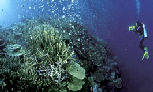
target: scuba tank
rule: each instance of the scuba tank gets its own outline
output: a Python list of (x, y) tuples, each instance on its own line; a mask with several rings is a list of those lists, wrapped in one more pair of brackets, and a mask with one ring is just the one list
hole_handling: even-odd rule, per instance
[(147, 38), (147, 32), (145, 26), (145, 24), (143, 24), (143, 30), (144, 34), (143, 32), (144, 38)]

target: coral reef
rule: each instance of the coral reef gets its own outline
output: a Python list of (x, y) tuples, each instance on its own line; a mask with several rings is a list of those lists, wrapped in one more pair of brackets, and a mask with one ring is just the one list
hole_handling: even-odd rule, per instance
[[(115, 92), (121, 88), (122, 88), (122, 83), (121, 75), (119, 71), (118, 66), (110, 51), (106, 42), (100, 39), (96, 38), (92, 36), (88, 33), (88, 29), (82, 24), (77, 22), (70, 19), (56, 19), (48, 17), (49, 18), (39, 18), (30, 20), (26, 20), (13, 25), (7, 28), (1, 28), (0, 32), (2, 36), (5, 40), (5, 44), (9, 44), (4, 47), (5, 55), (0, 58), (0, 90), (7, 91), (27, 91), (31, 90), (35, 91), (64, 92), (78, 91), (89, 92)], [(24, 57), (20, 57), (21, 54)]]
[(0, 38), (0, 51), (2, 52), (6, 45), (5, 41), (3, 40), (5, 39)]
[(85, 83), (79, 79), (78, 79), (74, 77), (75, 78), (71, 78), (73, 79), (69, 82), (68, 81), (68, 86), (69, 90), (76, 91), (80, 90), (81, 89), (83, 84)]
[(4, 50), (5, 51), (7, 55), (12, 56), (21, 56), (25, 53), (22, 47), (20, 46), (22, 45), (15, 44), (13, 45), (7, 45)]
[(82, 87), (82, 85), (85, 83), (82, 81), (85, 77), (85, 69), (81, 67), (80, 66), (80, 65), (75, 62), (70, 62), (68, 66), (66, 67), (66, 71), (67, 70), (69, 74), (73, 76), (71, 81), (69, 83), (68, 81), (68, 86), (69, 90), (76, 91), (80, 90)]
[(69, 66), (68, 64), (66, 71), (67, 70), (69, 74), (77, 78), (82, 80), (83, 79), (85, 78), (85, 72), (84, 68), (80, 67), (80, 65), (74, 62), (70, 62)]

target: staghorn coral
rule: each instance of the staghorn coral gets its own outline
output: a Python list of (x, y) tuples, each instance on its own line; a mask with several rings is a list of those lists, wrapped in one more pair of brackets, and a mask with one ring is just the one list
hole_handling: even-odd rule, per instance
[(64, 41), (63, 42), (61, 36), (56, 32), (59, 30), (56, 30), (49, 25), (38, 25), (40, 26), (36, 26), (35, 31), (31, 36), (31, 40), (29, 44), (31, 48), (29, 48), (33, 51), (31, 52), (34, 53), (39, 57), (43, 57), (47, 60), (45, 61), (49, 61), (53, 63), (56, 62), (61, 62), (63, 64), (68, 62), (72, 56), (73, 55), (73, 51), (70, 51), (69, 46), (68, 47)]
[(0, 83), (0, 89), (3, 90), (7, 91), (11, 90), (16, 89), (17, 85), (16, 83), (18, 82), (16, 81), (18, 78), (17, 76), (19, 75), (18, 72), (19, 69), (20, 71), (23, 60), (18, 57), (10, 57), (8, 56), (4, 58), (0, 58), (0, 81), (3, 83)]
[(60, 36), (60, 35), (57, 34), (55, 29), (48, 25), (39, 25), (34, 28), (35, 32), (31, 35), (31, 41), (29, 42), (31, 53), (34, 55), (35, 59), (34, 59), (37, 65), (37, 71), (40, 76), (43, 76), (47, 78), (47, 77), (52, 79), (51, 80), (58, 84), (60, 84), (61, 81), (65, 79), (64, 73), (65, 75), (65, 70), (63, 69), (63, 65), (67, 63), (68, 63), (71, 58), (73, 54), (73, 52), (69, 50), (69, 46), (66, 45), (62, 40)]

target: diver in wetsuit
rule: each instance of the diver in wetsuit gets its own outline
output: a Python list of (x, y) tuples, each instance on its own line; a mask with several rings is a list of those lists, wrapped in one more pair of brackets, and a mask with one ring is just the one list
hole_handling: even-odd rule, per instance
[(149, 58), (148, 48), (147, 47), (143, 45), (144, 40), (148, 38), (146, 29), (145, 28), (145, 24), (141, 23), (143, 22), (137, 21), (136, 24), (136, 26), (131, 26), (129, 27), (129, 31), (134, 32), (138, 34), (140, 39), (139, 47), (144, 51), (144, 56), (143, 54), (142, 60), (144, 60), (144, 58), (148, 60)]

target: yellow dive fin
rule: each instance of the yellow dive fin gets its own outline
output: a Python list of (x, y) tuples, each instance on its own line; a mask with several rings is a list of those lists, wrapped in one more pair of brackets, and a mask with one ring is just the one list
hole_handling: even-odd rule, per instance
[(149, 55), (147, 47), (145, 47), (144, 50), (145, 50), (144, 55), (142, 58), (142, 60), (146, 59), (147, 61), (149, 59)]

